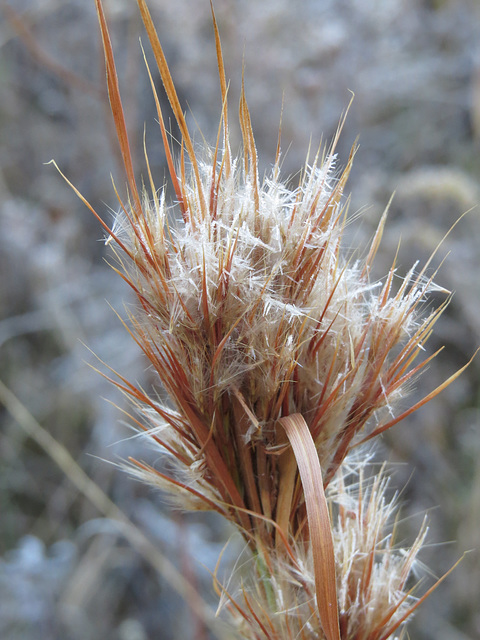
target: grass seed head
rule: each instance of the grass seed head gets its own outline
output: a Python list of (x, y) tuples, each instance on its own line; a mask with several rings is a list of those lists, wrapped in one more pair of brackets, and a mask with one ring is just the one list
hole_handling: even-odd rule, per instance
[[(186, 218), (173, 220), (163, 193), (154, 197), (144, 194), (141, 214), (122, 208), (111, 233), (123, 246), (116, 250), (119, 266), (141, 303), (130, 319), (134, 337), (144, 351), (170, 400), (165, 404), (134, 390), (145, 424), (161, 446), (166, 444), (190, 479), (184, 481), (202, 493), (208, 485), (224, 511), (226, 503), (274, 516), (281, 467), (279, 455), (286, 443), (277, 425), (279, 417), (302, 413), (313, 436), (327, 485), (351, 448), (395, 410), (396, 401), (409, 387), (415, 357), (420, 353), (438, 312), (422, 317), (419, 312), (432, 283), (412, 270), (394, 291), (394, 267), (384, 283), (370, 281), (371, 262), (355, 260), (341, 248), (345, 218), (342, 197), (346, 176), (335, 171), (335, 155), (327, 152), (305, 168), (298, 187), (290, 188), (279, 177), (278, 162), (268, 177), (260, 181), (244, 158), (232, 159), (227, 170), (224, 148), (208, 152), (212, 161), (196, 160), (199, 172), (179, 171), (178, 179)], [(256, 479), (260, 469), (268, 485), (268, 509)], [(205, 199), (209, 213), (204, 217), (200, 203)]]
[(100, 0), (96, 1), (105, 52), (109, 95), (130, 191), (111, 229), (103, 223), (116, 259), (116, 269), (133, 290), (138, 302), (125, 326), (144, 353), (155, 375), (154, 390), (148, 393), (119, 375), (117, 384), (133, 403), (132, 422), (169, 460), (163, 471), (138, 460), (131, 460), (135, 474), (147, 482), (168, 489), (184, 507), (217, 510), (237, 526), (256, 557), (256, 594), (244, 590), (242, 606), (229, 596), (230, 606), (242, 618), (245, 637), (387, 640), (413, 609), (406, 582), (425, 533), (423, 528), (411, 549), (397, 552), (387, 531), (395, 506), (385, 498), (386, 481), (382, 472), (366, 485), (359, 464), (357, 485), (345, 481), (347, 458), (359, 443), (377, 436), (436, 395), (456, 374), (414, 406), (400, 412), (396, 406), (431, 357), (417, 361), (443, 307), (429, 312), (424, 304), (435, 285), (427, 269), (414, 266), (403, 278), (397, 275), (395, 261), (384, 280), (371, 280), (372, 266), (385, 223), (385, 214), (365, 255), (345, 251), (342, 244), (348, 208), (343, 194), (355, 152), (354, 148), (343, 172), (338, 167), (336, 145), (341, 126), (331, 145), (306, 162), (296, 187), (281, 178), (279, 149), (271, 172), (260, 179), (254, 135), (243, 86), (238, 117), (244, 146), (237, 158), (230, 151), (227, 86), (218, 30), (213, 16), (222, 105), (217, 145), (194, 147), (161, 45), (144, 0), (137, 0), (155, 59), (181, 135), (176, 155), (169, 138), (150, 71), (161, 134), (177, 202), (175, 211), (167, 203), (164, 189), (157, 190), (147, 160), (149, 188), (137, 189), (110, 40)]

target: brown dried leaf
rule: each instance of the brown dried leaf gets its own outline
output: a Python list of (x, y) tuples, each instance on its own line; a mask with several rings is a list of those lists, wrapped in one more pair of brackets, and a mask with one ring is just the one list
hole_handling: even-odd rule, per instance
[(311, 433), (303, 417), (299, 414), (294, 414), (279, 420), (286, 433), (293, 450), (297, 463), (303, 488), (307, 512), (309, 531), (313, 554), (314, 569), (317, 603), (321, 623), (327, 640), (340, 640), (334, 550), (331, 526), (318, 456)]

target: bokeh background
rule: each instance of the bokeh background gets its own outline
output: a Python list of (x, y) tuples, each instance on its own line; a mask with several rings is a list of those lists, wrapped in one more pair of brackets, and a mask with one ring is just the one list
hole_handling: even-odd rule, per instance
[[(150, 456), (122, 422), (123, 398), (88, 365), (100, 366), (89, 350), (132, 380), (149, 381), (145, 363), (113, 312), (130, 301), (129, 292), (104, 261), (108, 255), (100, 226), (48, 161), (54, 158), (65, 174), (108, 222), (116, 205), (111, 174), (121, 190), (124, 182), (105, 93), (103, 64), (93, 0), (1, 0), (0, 11), (0, 374), (2, 399), (0, 443), (0, 637), (10, 640), (81, 640), (207, 639), (210, 633), (192, 602), (184, 602), (148, 550), (141, 553), (107, 508), (100, 512), (84, 494), (90, 490), (77, 472), (76, 463), (191, 581), (200, 597), (212, 603), (210, 571), (229, 533), (218, 520), (172, 512), (162, 497), (126, 476), (117, 464), (129, 455)], [(215, 6), (224, 49), (233, 117), (238, 103), (243, 59), (247, 93), (262, 169), (269, 170), (275, 153), (282, 100), (284, 104), (282, 135), (284, 176), (295, 176), (304, 163), (307, 149), (331, 138), (353, 92), (355, 96), (338, 149), (341, 167), (358, 135), (360, 145), (349, 184), (353, 221), (346, 232), (350, 248), (365, 247), (392, 193), (396, 192), (377, 265), (378, 278), (388, 270), (399, 243), (399, 273), (427, 257), (461, 214), (471, 209), (445, 240), (435, 265), (448, 255), (436, 280), (455, 294), (432, 339), (430, 349), (446, 346), (413, 391), (413, 399), (424, 395), (468, 361), (480, 342), (479, 262), (480, 258), (480, 5), (477, 0), (216, 0)], [(392, 485), (402, 490), (402, 535), (411, 541), (426, 511), (430, 521), (429, 545), (422, 554), (427, 575), (441, 575), (467, 550), (468, 556), (422, 607), (409, 631), (417, 640), (462, 640), (480, 637), (480, 465), (479, 362), (475, 362), (445, 393), (384, 437), (382, 453), (395, 463)], [(191, 122), (213, 144), (221, 108), (208, 0), (149, 0), (181, 100)], [(152, 168), (159, 184), (165, 177), (164, 157), (138, 38), (145, 39), (134, 0), (105, 0), (139, 176), (144, 168), (142, 144), (144, 126)], [(43, 427), (53, 438), (39, 445)], [(432, 295), (432, 304), (441, 304), (445, 294)], [(63, 456), (63, 471), (51, 457)]]

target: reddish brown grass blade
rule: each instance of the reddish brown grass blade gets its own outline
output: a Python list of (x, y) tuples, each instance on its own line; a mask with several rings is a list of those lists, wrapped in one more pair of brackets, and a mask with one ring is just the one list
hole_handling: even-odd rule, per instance
[(293, 450), (297, 463), (303, 488), (307, 512), (310, 537), (312, 546), (317, 603), (320, 619), (327, 640), (340, 640), (334, 550), (331, 525), (324, 491), (319, 459), (311, 433), (303, 417), (299, 414), (294, 414), (279, 420), (286, 433)]
[(132, 160), (126, 125), (124, 113), (121, 100), (112, 46), (101, 0), (95, 0), (102, 38), (106, 66), (107, 80), (109, 98), (116, 129), (128, 182), (129, 188), (133, 196), (137, 217), (140, 217), (142, 209), (139, 195), (135, 180)]
[(222, 50), (219, 32), (214, 10), (212, 1), (210, 1), (212, 17), (214, 29), (217, 60), (222, 99), (222, 116), (224, 132), (224, 142), (225, 164), (226, 175), (230, 175), (230, 170), (231, 164), (229, 142), (228, 123), (227, 84), (224, 63)]
[(405, 614), (393, 624), (388, 626), (386, 630), (379, 638), (379, 640), (388, 640), (406, 619), (410, 617), (413, 613), (431, 594), (456, 568), (464, 558), (465, 553), (451, 568), (428, 589), (426, 593), (421, 596), (413, 606), (408, 609)]
[[(201, 213), (201, 219), (205, 219), (207, 215), (207, 210), (205, 198), (200, 177), (198, 165), (193, 145), (191, 138), (170, 71), (148, 8), (144, 0), (137, 0), (140, 11), (161, 77), (163, 85), (182, 135), (182, 139), (185, 145), (195, 176), (199, 198)], [(193, 211), (190, 217), (194, 225)]]
[(354, 445), (357, 446), (379, 435), (392, 427), (403, 419), (416, 411), (435, 397), (451, 384), (468, 368), (480, 349), (478, 349), (467, 363), (421, 400), (398, 416), (390, 421), (380, 426), (366, 436), (359, 442)]
[(142, 50), (147, 71), (149, 78), (156, 107), (158, 119), (164, 147), (169, 173), (184, 220), (186, 220), (186, 211), (183, 193), (176, 174), (172, 155), (164, 122), (163, 115), (159, 99), (151, 73), (145, 54), (142, 46)]

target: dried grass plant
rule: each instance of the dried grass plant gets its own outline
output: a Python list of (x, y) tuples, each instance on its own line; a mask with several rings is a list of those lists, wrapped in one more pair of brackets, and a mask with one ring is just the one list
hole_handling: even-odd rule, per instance
[(105, 228), (115, 259), (114, 267), (139, 300), (124, 326), (144, 353), (158, 381), (158, 389), (149, 393), (113, 371), (111, 379), (131, 401), (130, 421), (168, 460), (161, 470), (135, 459), (129, 460), (132, 474), (169, 492), (183, 508), (217, 511), (237, 527), (251, 553), (250, 575), (232, 590), (213, 576), (220, 600), (241, 637), (278, 639), (381, 640), (404, 634), (404, 622), (443, 579), (419, 597), (412, 571), (427, 531), (425, 523), (411, 547), (396, 546), (397, 499), (387, 498), (388, 472), (370, 465), (370, 441), (431, 400), (460, 374), (463, 369), (408, 409), (396, 409), (433, 356), (422, 358), (425, 344), (449, 297), (435, 310), (425, 304), (429, 293), (437, 289), (431, 259), (422, 269), (415, 264), (402, 279), (397, 275), (395, 260), (383, 282), (370, 279), (386, 218), (385, 212), (369, 248), (355, 253), (344, 251), (341, 238), (348, 220), (344, 190), (356, 149), (340, 172), (335, 151), (342, 124), (330, 146), (308, 157), (297, 187), (291, 189), (280, 176), (281, 161), (280, 142), (271, 173), (261, 180), (253, 130), (243, 87), (238, 114), (243, 142), (242, 154), (234, 156), (230, 149), (227, 84), (218, 29), (212, 9), (221, 93), (221, 117), (215, 147), (195, 147), (147, 4), (137, 0), (162, 81), (181, 134), (178, 144), (170, 139), (153, 79), (147, 64), (176, 205), (168, 206), (164, 189), (158, 190), (147, 162), (149, 188), (138, 188), (131, 156), (112, 49), (101, 0), (96, 1), (105, 54), (109, 97), (126, 173), (129, 194), (125, 203), (118, 195), (119, 213), (110, 229), (90, 204), (77, 192)]

